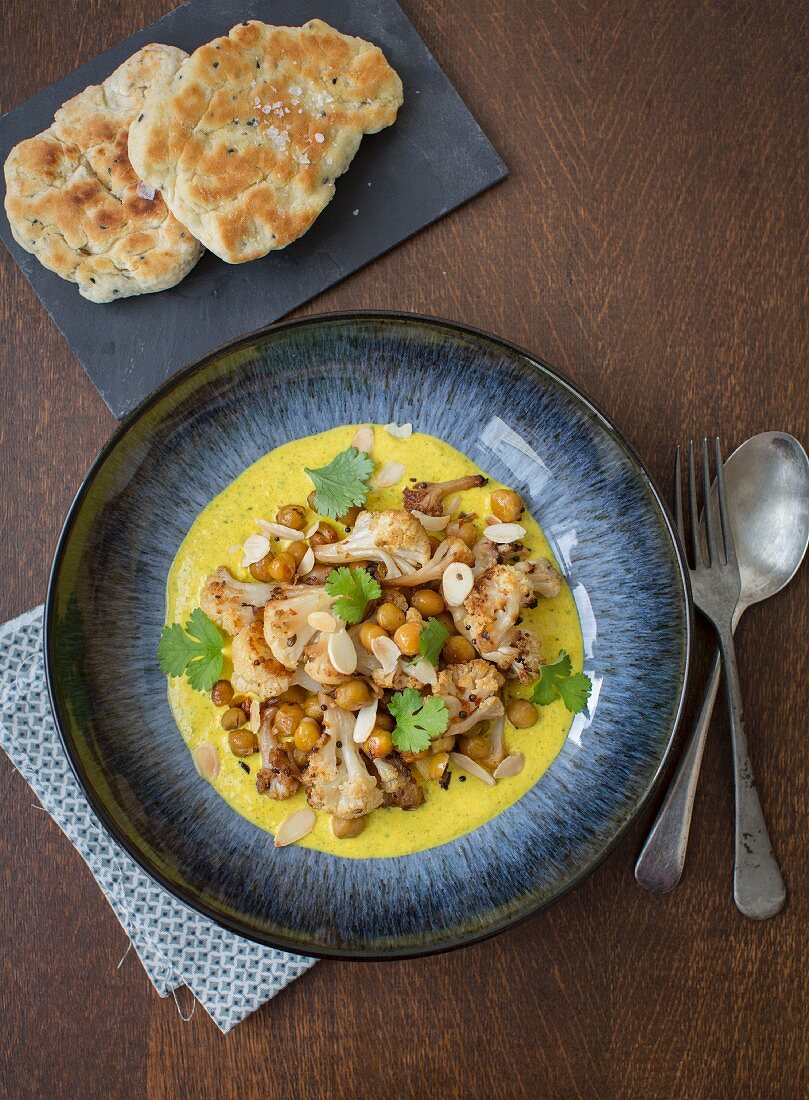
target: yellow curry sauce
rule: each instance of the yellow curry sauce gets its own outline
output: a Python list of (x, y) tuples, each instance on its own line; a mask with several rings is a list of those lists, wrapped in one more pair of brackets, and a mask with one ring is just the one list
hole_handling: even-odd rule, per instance
[[(405, 812), (397, 808), (375, 809), (366, 819), (366, 829), (356, 838), (339, 840), (332, 835), (330, 815), (319, 812), (316, 827), (301, 844), (344, 857), (364, 858), (402, 855), (444, 844), (474, 830), (518, 800), (544, 773), (564, 744), (572, 717), (560, 700), (540, 709), (536, 725), (518, 731), (506, 722), (505, 740), (507, 752), (523, 751), (527, 762), (519, 776), (498, 780), (493, 789), (455, 769), (448, 790), (442, 790), (436, 782), (424, 783), (425, 802), (417, 809)], [(226, 565), (238, 579), (251, 580), (247, 571), (240, 569), (241, 545), (248, 536), (257, 533), (256, 518), (273, 520), (279, 507), (291, 502), (304, 504), (313, 487), (303, 467), (320, 468), (351, 444), (356, 428), (345, 426), (288, 443), (267, 454), (242, 473), (200, 513), (181, 545), (170, 570), (167, 587), (167, 623), (185, 622), (198, 603), (205, 579), (220, 565)], [(222, 710), (214, 706), (208, 694), (194, 691), (185, 678), (169, 679), (168, 698), (175, 719), (189, 750), (206, 741), (216, 747), (222, 767), (212, 785), (234, 810), (258, 826), (272, 833), (283, 819), (306, 802), (303, 790), (288, 800), (276, 801), (257, 793), (254, 780), (261, 763), (258, 753), (248, 758), (249, 775), (238, 765), (220, 723)], [(401, 491), (410, 476), (422, 481), (441, 481), (482, 472), (469, 458), (434, 436), (416, 433), (406, 440), (395, 439), (377, 425), (373, 453), (376, 467), (395, 459), (406, 466), (402, 483), (370, 494), (366, 505), (372, 510), (402, 507)], [(561, 647), (570, 654), (575, 671), (582, 668), (583, 648), (577, 609), (566, 584), (559, 595), (522, 612), (524, 625), (539, 635), (545, 660), (553, 660)], [(528, 532), (524, 540), (533, 557), (553, 557), (538, 523), (526, 512), (520, 521)], [(484, 517), (488, 513), (489, 495), (500, 484), (492, 481), (484, 488), (463, 493), (463, 509)], [(530, 696), (532, 686), (509, 683), (508, 693)], [(223, 677), (231, 675), (228, 644)]]

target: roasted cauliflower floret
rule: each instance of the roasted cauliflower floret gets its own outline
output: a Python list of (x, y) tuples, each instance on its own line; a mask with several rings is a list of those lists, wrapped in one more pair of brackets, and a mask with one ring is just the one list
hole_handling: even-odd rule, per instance
[(232, 683), (235, 690), (242, 693), (253, 693), (264, 699), (280, 696), (291, 684), (293, 673), (275, 659), (266, 642), (264, 635), (263, 617), (259, 617), (235, 636), (232, 647), (233, 674)]
[(530, 683), (539, 677), (541, 667), (544, 662), (541, 650), (541, 644), (537, 636), (530, 631), (523, 629), (514, 630), (510, 639), (509, 648), (514, 652), (509, 668), (509, 675), (515, 677), (522, 683)]
[(522, 608), (533, 599), (533, 590), (526, 577), (513, 566), (495, 565), (485, 570), (476, 581), (464, 604), (466, 612), (464, 623), (466, 634), (481, 654), (487, 656), (501, 667), (507, 667), (511, 662), (511, 654), (497, 655), (496, 651), (502, 646), (509, 646), (510, 635)]
[(330, 610), (333, 598), (327, 594), (324, 588), (319, 586), (281, 585), (274, 588), (264, 610), (264, 634), (266, 642), (274, 658), (290, 670), (295, 670), (305, 647), (316, 632), (316, 628), (309, 625), (308, 618), (313, 612)]
[(500, 672), (487, 661), (480, 658), (452, 665), (439, 672), (435, 694), (440, 695), (451, 711), (470, 712), (476, 709), (487, 699), (497, 697), (504, 684), (504, 679)]
[(364, 765), (358, 746), (353, 739), (355, 716), (333, 704), (326, 696), (320, 696), (328, 708), (324, 714), (324, 733), (313, 749), (302, 778), (309, 804), (316, 809), (321, 809), (340, 818), (362, 817), (382, 804), (382, 792)]
[(273, 721), (277, 708), (264, 706), (258, 733), (262, 766), (256, 775), (256, 788), (259, 794), (263, 794), (275, 800), (283, 800), (295, 794), (301, 785), (301, 775), (297, 766), (278, 741), (273, 730)]
[(562, 587), (562, 577), (553, 564), (547, 558), (541, 558), (536, 560), (524, 561), (515, 564), (514, 568), (523, 575), (531, 586), (535, 594), (550, 599), (558, 595)]
[(483, 486), (487, 484), (488, 479), (481, 475), (470, 475), (463, 477), (443, 482), (435, 483), (422, 482), (403, 490), (403, 500), (404, 508), (410, 512), (416, 510), (431, 516), (443, 516), (443, 502), (446, 497), (452, 494)]
[[(321, 632), (303, 649), (304, 673), (323, 686), (334, 686), (352, 678), (353, 674), (346, 674), (338, 672), (331, 663), (328, 651), (329, 634)], [(357, 639), (352, 639), (355, 643), (355, 648), (364, 650)]]
[(333, 564), (342, 564), (352, 561), (374, 561), (384, 564), (389, 578), (411, 573), (429, 561), (432, 547), (427, 533), (415, 517), (405, 510), (393, 509), (379, 512), (361, 512), (358, 516), (354, 528), (346, 538), (336, 543), (315, 547), (315, 556), (318, 561)]
[(383, 794), (381, 806), (386, 807), (392, 806), (405, 810), (414, 809), (423, 802), (423, 793), (400, 754), (395, 751), (386, 757), (373, 759), (372, 763), (378, 775)]
[(235, 580), (225, 566), (218, 568), (214, 574), (207, 579), (200, 596), (200, 606), (204, 613), (228, 634), (234, 636), (255, 620), (257, 608), (263, 606), (272, 591), (273, 586), (259, 583), (248, 584)]
[(441, 580), (446, 569), (449, 565), (459, 562), (472, 566), (474, 559), (471, 551), (460, 538), (443, 540), (430, 561), (425, 565), (413, 572), (397, 577), (386, 576), (380, 580), (384, 588), (397, 587), (416, 587)]

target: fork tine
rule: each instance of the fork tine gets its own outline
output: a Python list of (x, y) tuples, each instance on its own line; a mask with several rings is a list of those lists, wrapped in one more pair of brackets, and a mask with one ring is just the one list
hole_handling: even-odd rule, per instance
[(710, 457), (707, 438), (704, 436), (702, 446), (702, 464), (703, 498), (704, 502), (703, 510), (708, 558), (708, 565), (718, 564), (720, 560), (718, 555), (713, 520), (713, 509), (711, 493)]
[(674, 501), (675, 521), (682, 546), (685, 550), (685, 536), (682, 506), (682, 488), (681, 449), (679, 443), (676, 448), (675, 459), (674, 482)]
[(688, 449), (688, 496), (690, 523), (690, 531), (694, 566), (698, 568), (702, 560), (701, 549), (699, 543), (699, 526), (697, 501), (695, 467), (694, 444), (690, 439)]
[(715, 439), (715, 456), (717, 475), (717, 490), (720, 518), (725, 551), (726, 563), (734, 565), (737, 561), (733, 532), (727, 507), (721, 446), (718, 435)]

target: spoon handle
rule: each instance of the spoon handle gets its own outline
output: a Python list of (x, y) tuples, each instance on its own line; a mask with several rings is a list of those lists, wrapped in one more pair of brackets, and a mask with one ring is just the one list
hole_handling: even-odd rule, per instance
[(635, 866), (635, 878), (640, 885), (649, 890), (661, 893), (673, 889), (679, 882), (683, 872), (691, 823), (694, 800), (706, 739), (719, 686), (721, 667), (721, 658), (718, 651), (715, 656), (699, 716), (679, 761), (672, 781)]

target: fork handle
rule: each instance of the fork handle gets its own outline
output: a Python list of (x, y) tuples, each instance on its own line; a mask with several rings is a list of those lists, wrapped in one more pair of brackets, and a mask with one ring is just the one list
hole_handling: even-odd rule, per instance
[(725, 673), (725, 681), (731, 729), (735, 793), (735, 842), (734, 901), (744, 915), (754, 919), (765, 919), (778, 913), (786, 901), (786, 889), (769, 838), (749, 757), (744, 727), (741, 689), (731, 626), (718, 631)]

